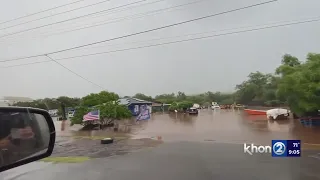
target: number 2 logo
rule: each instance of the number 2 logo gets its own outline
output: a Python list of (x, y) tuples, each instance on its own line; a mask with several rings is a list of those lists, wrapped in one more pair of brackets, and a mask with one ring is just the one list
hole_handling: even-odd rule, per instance
[(273, 145), (273, 150), (276, 155), (280, 155), (284, 154), (286, 149), (285, 144), (281, 142), (278, 142)]

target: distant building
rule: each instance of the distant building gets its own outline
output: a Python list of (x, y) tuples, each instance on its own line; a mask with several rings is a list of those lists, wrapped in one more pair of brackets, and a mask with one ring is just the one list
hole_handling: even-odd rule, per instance
[(5, 96), (1, 98), (0, 99), (0, 106), (3, 105), (7, 104), (6, 105), (8, 106), (18, 102), (30, 102), (34, 100), (28, 97), (19, 97), (9, 96)]
[(131, 112), (133, 116), (138, 116), (141, 112), (142, 107), (145, 106), (149, 109), (149, 113), (151, 113), (152, 110), (151, 105), (152, 107), (152, 102), (146, 101), (140, 99), (128, 97), (123, 97), (125, 98), (120, 98), (118, 101), (120, 105), (124, 105), (128, 106), (128, 108)]
[(159, 102), (153, 102), (152, 105), (152, 111), (155, 112), (166, 112), (169, 110), (169, 106), (172, 104), (167, 104)]

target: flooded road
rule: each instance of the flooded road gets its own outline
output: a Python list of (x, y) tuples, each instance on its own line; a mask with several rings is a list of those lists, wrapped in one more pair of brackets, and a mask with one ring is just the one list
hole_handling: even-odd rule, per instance
[[(70, 164), (66, 163), (53, 164), (49, 163), (45, 164), (38, 162), (17, 168), (0, 174), (0, 179), (9, 180), (32, 180), (38, 177), (45, 177), (49, 180), (63, 179), (74, 180), (91, 179), (95, 180), (114, 179), (173, 179), (177, 180), (194, 179), (248, 179), (311, 180), (320, 179), (319, 165), (320, 159), (320, 128), (302, 127), (296, 120), (270, 121), (263, 116), (245, 116), (239, 111), (222, 110), (218, 111), (206, 110), (201, 110), (198, 116), (192, 116), (180, 114), (153, 114), (151, 119), (147, 121), (141, 121), (137, 124), (130, 125), (130, 121), (123, 123), (120, 132), (115, 132), (103, 130), (89, 131), (77, 131), (82, 126), (66, 126), (65, 132), (60, 130), (61, 122), (55, 121), (57, 132), (57, 142), (52, 157), (69, 156), (86, 156), (91, 157), (90, 161)], [(243, 153), (243, 142), (270, 145), (272, 139), (299, 139), (304, 143), (301, 148), (312, 147), (317, 149), (304, 152), (301, 158), (273, 158), (268, 154), (250, 155)], [(117, 141), (113, 144), (101, 145), (99, 139), (105, 136), (121, 137), (128, 136), (132, 137)], [(160, 145), (159, 141), (151, 140), (160, 136), (164, 143)], [(81, 136), (90, 138), (76, 138)]]
[[(61, 131), (61, 121), (55, 121), (56, 129), (57, 133), (56, 144), (53, 155), (56, 156), (79, 156), (104, 157), (116, 154), (121, 154), (130, 152), (148, 147), (153, 147), (162, 143), (187, 141), (192, 142), (206, 142), (238, 144), (251, 143), (262, 145), (271, 145), (271, 140), (278, 139), (297, 139), (302, 141), (302, 150), (315, 150), (320, 151), (320, 128), (303, 127), (298, 120), (283, 120), (273, 121), (267, 120), (266, 116), (246, 116), (243, 111), (235, 110), (213, 110), (205, 109), (199, 111), (199, 115), (178, 114), (174, 113), (168, 114), (163, 113), (153, 114), (150, 120), (136, 122), (133, 120), (122, 121), (118, 132), (114, 132), (112, 128), (102, 130), (82, 131), (78, 130), (83, 126), (79, 125), (70, 126), (67, 122), (64, 131)], [(100, 144), (100, 140), (106, 137), (113, 137), (116, 142), (111, 145), (106, 146)]]
[(318, 146), (320, 149), (320, 129), (318, 128), (302, 127), (297, 120), (286, 120), (270, 121), (264, 116), (246, 116), (242, 111), (234, 110), (206, 110), (200, 110), (199, 115), (177, 114), (154, 114), (150, 121), (139, 122), (141, 127), (132, 133), (134, 138), (148, 138), (161, 136), (164, 142), (169, 141), (211, 141), (231, 143), (252, 143), (270, 145), (272, 139), (300, 139), (304, 145), (311, 146)]

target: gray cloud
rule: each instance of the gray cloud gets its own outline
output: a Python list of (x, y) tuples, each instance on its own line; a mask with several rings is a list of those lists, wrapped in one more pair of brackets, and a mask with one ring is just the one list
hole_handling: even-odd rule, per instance
[[(279, 65), (282, 54), (289, 53), (303, 59), (308, 52), (317, 52), (320, 47), (318, 33), (320, 29), (319, 23), (306, 24), (219, 37), (170, 45), (135, 50), (59, 61), (64, 65), (76, 72), (111, 91), (114, 91), (123, 95), (130, 95), (140, 92), (151, 95), (180, 91), (188, 93), (197, 93), (207, 91), (233, 91), (235, 85), (244, 80), (249, 73), (253, 71), (272, 72)], [(43, 36), (50, 34), (92, 24), (114, 18), (140, 13), (189, 2), (194, 0), (165, 0), (165, 1), (99, 17), (82, 19), (52, 26), (5, 38), (0, 38), (0, 59), (4, 59), (53, 51), (149, 29), (210, 14), (261, 2), (263, 0), (209, 0), (172, 11), (138, 19), (134, 19), (83, 30), (47, 37)], [(82, 54), (113, 50), (169, 41), (167, 40), (157, 41), (150, 43), (130, 44), (126, 43), (164, 37), (247, 26), (260, 25), (282, 21), (297, 20), (320, 16), (317, 8), (320, 4), (318, 0), (297, 1), (289, 0), (281, 0), (276, 3), (241, 11), (162, 30), (98, 45), (88, 48), (52, 55), (53, 58), (60, 58)], [(0, 95), (27, 96), (35, 98), (52, 97), (63, 95), (72, 96), (82, 96), (92, 92), (97, 92), (101, 89), (81, 79), (53, 62), (4, 69), (0, 69), (0, 78), (1, 82)], [(0, 22), (51, 7), (67, 3), (72, 1), (60, 0), (53, 1), (43, 0), (23, 1), (12, 0), (4, 2), (0, 9)], [(0, 32), (0, 36), (4, 34), (58, 21), (101, 10), (133, 2), (128, 0), (112, 1), (108, 3), (36, 22), (8, 29)], [(12, 62), (0, 63), (0, 66), (7, 66), (38, 61), (48, 60), (44, 57)], [(76, 5), (55, 10), (50, 13), (56, 13), (96, 2), (97, 1), (85, 1)], [(14, 22), (0, 25), (0, 28), (51, 14), (47, 12), (39, 15)]]

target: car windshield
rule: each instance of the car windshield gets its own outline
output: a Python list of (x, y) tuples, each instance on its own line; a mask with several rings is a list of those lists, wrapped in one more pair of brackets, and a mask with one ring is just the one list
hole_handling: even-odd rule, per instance
[[(320, 82), (320, 0), (54, 0), (2, 0), (0, 8), (0, 106), (34, 107), (49, 112), (56, 130), (55, 146), (50, 157), (0, 173), (0, 180), (27, 180), (43, 178), (50, 180), (116, 180), (120, 179), (135, 180), (155, 179), (194, 180), (219, 179), (320, 180)], [(0, 162), (10, 138), (19, 133), (3, 128), (0, 123)], [(12, 120), (3, 123), (12, 123), (19, 127), (23, 122)]]

